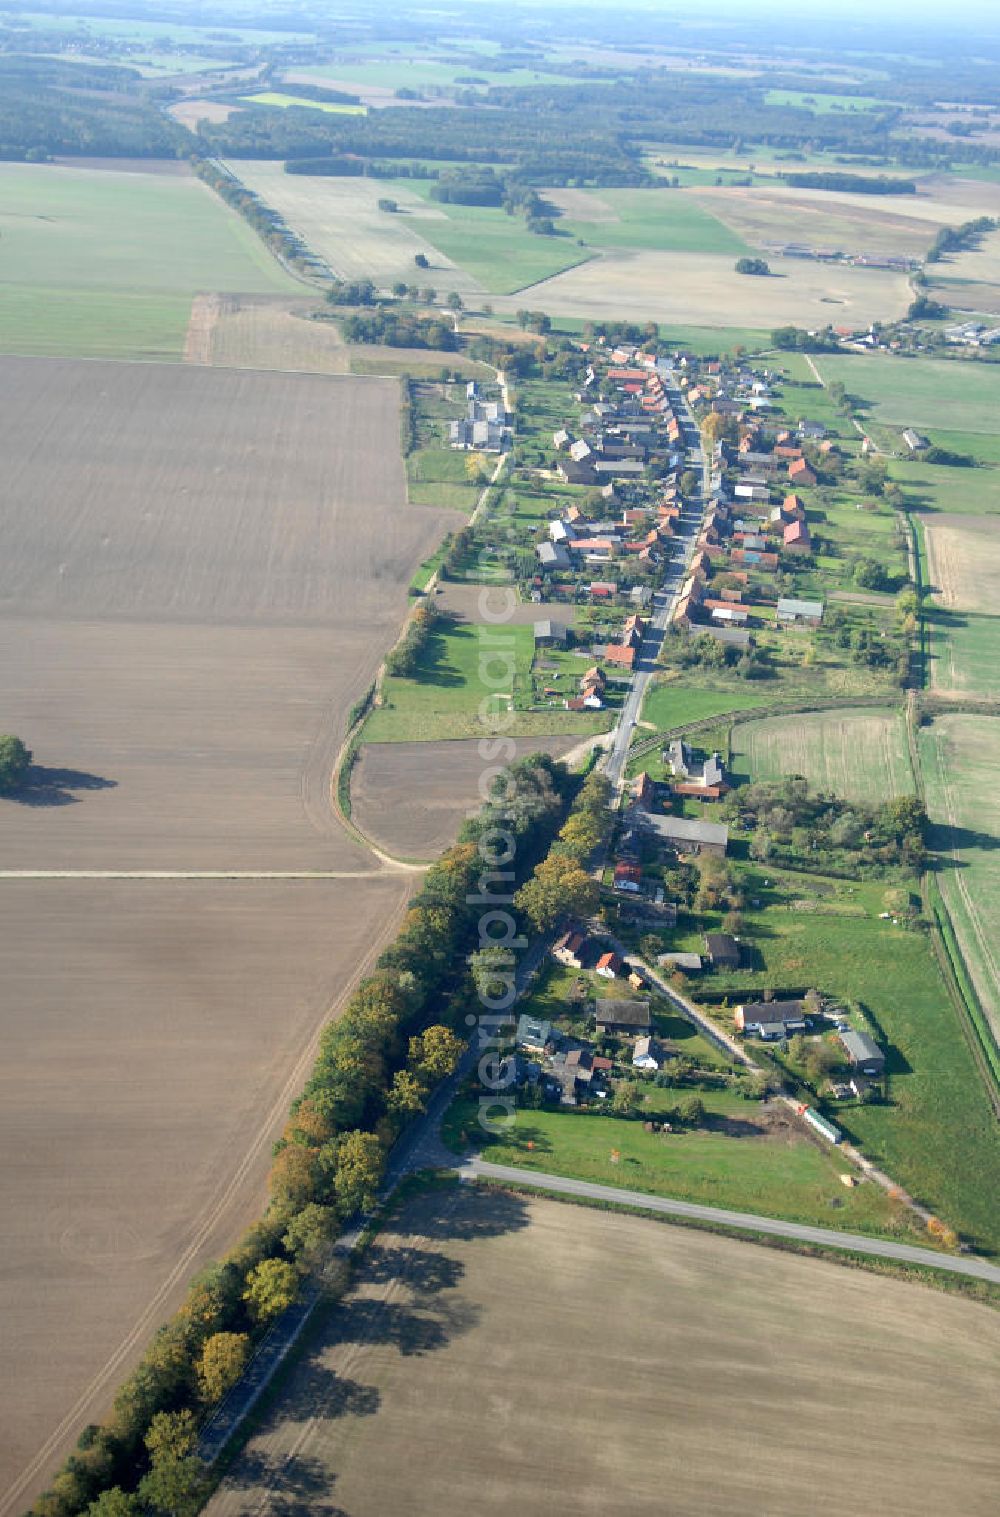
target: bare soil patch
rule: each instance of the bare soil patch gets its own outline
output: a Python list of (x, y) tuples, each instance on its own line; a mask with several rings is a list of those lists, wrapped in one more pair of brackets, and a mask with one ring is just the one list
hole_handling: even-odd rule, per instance
[(617, 223), (621, 218), (611, 205), (594, 192), (580, 189), (546, 189), (544, 198), (554, 204), (567, 217), (574, 220), (595, 224)]
[(182, 125), (194, 130), (200, 121), (208, 121), (214, 123), (226, 121), (230, 115), (238, 111), (241, 107), (203, 99), (185, 99), (168, 107), (168, 113)]
[[(653, 318), (666, 324), (757, 327), (768, 330), (786, 323), (808, 326), (857, 324), (902, 314), (911, 298), (906, 278), (886, 271), (782, 258), (769, 259), (775, 278), (751, 280), (735, 272), (733, 260), (727, 256), (672, 252), (611, 252), (531, 287), (531, 306), (554, 315), (586, 317), (604, 315), (636, 320)], [(525, 304), (526, 290), (516, 297), (497, 298), (495, 304), (511, 311)]]
[[(379, 1238), (349, 1298), (329, 1313), (275, 1405), (207, 1508), (210, 1517), (286, 1512), (300, 1500), (312, 1511), (364, 1517), (518, 1513), (525, 1517), (613, 1510), (648, 1517), (680, 1517), (743, 1511), (801, 1517), (804, 1489), (817, 1510), (863, 1513), (875, 1486), (888, 1517), (927, 1517), (951, 1506), (974, 1517), (992, 1514), (1000, 1463), (995, 1436), (996, 1355), (1000, 1345), (1000, 1321), (991, 1310), (899, 1282), (722, 1238), (548, 1201), (462, 1187), (413, 1202)], [(761, 1440), (761, 1407), (795, 1435)]]
[[(462, 822), (483, 803), (478, 789), (483, 776), (494, 772), (498, 762), (495, 752), (483, 758), (478, 740), (462, 740), (365, 744), (351, 776), (352, 815), (365, 833), (377, 844), (397, 857), (431, 859), (454, 841)], [(578, 744), (579, 738), (570, 736), (510, 739), (514, 754), (505, 751), (499, 762), (543, 751), (560, 758)], [(495, 738), (487, 746), (495, 751)]]
[(185, 338), (184, 362), (199, 364), (210, 364), (212, 360), (213, 334), (219, 318), (220, 308), (225, 297), (215, 294), (198, 294), (194, 298)]
[(0, 1513), (21, 1512), (89, 1421), (98, 1419), (160, 1322), (178, 1305), (194, 1272), (227, 1247), (261, 1210), (271, 1145), (310, 1061), (315, 1035), (358, 969), (390, 931), (412, 882), (385, 876), (369, 881), (139, 884), (84, 881), (0, 881), (4, 928), (0, 941), (2, 1067), (0, 1071), (0, 1144), (16, 1161), (4, 1165), (0, 1185), (4, 1230), (0, 1332), (6, 1353), (0, 1424)]
[(920, 517), (923, 526), (928, 562), (928, 574), (936, 602), (946, 609), (994, 614), (1000, 605), (1000, 531), (995, 520), (989, 517), (953, 515), (924, 515)]
[[(786, 241), (850, 251), (921, 256), (934, 236), (934, 229), (923, 219), (896, 207), (895, 197), (888, 201), (888, 207), (878, 203), (864, 208), (829, 192), (821, 196), (791, 189), (720, 187), (693, 192), (704, 206), (749, 241), (763, 247)], [(901, 206), (909, 207), (912, 197), (900, 197)], [(876, 197), (855, 197), (872, 203)]]

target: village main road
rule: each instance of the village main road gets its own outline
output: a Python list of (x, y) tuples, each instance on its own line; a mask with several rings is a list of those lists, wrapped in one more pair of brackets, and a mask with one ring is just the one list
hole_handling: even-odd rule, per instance
[(705, 493), (703, 502), (696, 508), (685, 511), (680, 518), (680, 531), (672, 542), (673, 556), (662, 584), (654, 596), (652, 616), (637, 657), (635, 671), (615, 729), (604, 772), (616, 789), (621, 785), (634, 732), (649, 683), (656, 671), (656, 660), (691, 558), (707, 500), (708, 464), (701, 447), (697, 428), (679, 391), (668, 380), (667, 389), (671, 404), (681, 422), (690, 463), (702, 470)]
[(574, 1197), (705, 1222), (711, 1224), (899, 1261), (908, 1264), (931, 1267), (1000, 1285), (1000, 1268), (981, 1259), (950, 1256), (915, 1246), (682, 1201), (521, 1168), (497, 1165), (473, 1157), (461, 1166), (458, 1173), (463, 1181), (490, 1180)]

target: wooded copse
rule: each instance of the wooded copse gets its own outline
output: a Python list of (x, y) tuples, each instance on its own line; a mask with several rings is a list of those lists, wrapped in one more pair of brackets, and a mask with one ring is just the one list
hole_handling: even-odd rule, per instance
[(593, 775), (583, 783), (549, 755), (537, 754), (510, 764), (495, 779), (489, 801), (426, 875), (396, 939), (353, 993), (342, 1015), (325, 1026), (311, 1075), (275, 1147), (268, 1210), (226, 1257), (198, 1274), (180, 1311), (159, 1330), (137, 1369), (119, 1390), (107, 1420), (84, 1430), (75, 1452), (32, 1509), (34, 1517), (79, 1517), (100, 1500), (99, 1512), (139, 1513), (147, 1510), (153, 1483), (173, 1480), (172, 1511), (198, 1510), (204, 1469), (191, 1455), (193, 1437), (185, 1435), (182, 1449), (163, 1453), (157, 1432), (195, 1426), (232, 1381), (235, 1365), (292, 1299), (345, 1218), (372, 1205), (380, 1184), (388, 1151), (408, 1121), (422, 1109), (430, 1089), (455, 1068), (463, 1046), (456, 1032), (475, 996), (468, 957), (484, 945), (480, 897), (489, 890), (495, 836), (511, 838), (513, 888), (530, 881), (551, 849), (568, 868), (605, 833), (606, 780)]

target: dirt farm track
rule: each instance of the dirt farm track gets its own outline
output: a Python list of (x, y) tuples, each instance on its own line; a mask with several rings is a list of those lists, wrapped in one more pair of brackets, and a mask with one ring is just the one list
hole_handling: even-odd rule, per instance
[(405, 614), (407, 581), (444, 533), (442, 515), (405, 504), (396, 382), (338, 376), (260, 373), (171, 365), (0, 359), (0, 440), (6, 467), (0, 511), (0, 727), (27, 740), (36, 761), (24, 797), (0, 802), (0, 1038), (0, 1144), (8, 1160), (0, 1177), (3, 1375), (0, 1391), (0, 1513), (21, 1512), (122, 1377), (202, 1261), (224, 1248), (260, 1207), (271, 1138), (305, 1070), (319, 1025), (394, 926), (413, 879), (385, 869), (341, 831), (330, 808), (329, 777), (349, 706), (366, 686)]

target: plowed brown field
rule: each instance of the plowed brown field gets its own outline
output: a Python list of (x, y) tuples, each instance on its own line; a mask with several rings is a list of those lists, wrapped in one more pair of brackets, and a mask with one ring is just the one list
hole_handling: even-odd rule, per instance
[[(631, 1517), (719, 1517), (741, 1511), (757, 1517), (801, 1517), (804, 1512), (864, 1517), (878, 1487), (878, 1510), (890, 1517), (936, 1517), (942, 1510), (991, 1517), (1000, 1470), (995, 1409), (1000, 1323), (994, 1311), (908, 1284), (723, 1238), (541, 1199), (459, 1187), (411, 1201), (396, 1225), (381, 1232), (352, 1292), (319, 1328), (266, 1418), (206, 1509), (209, 1517), (303, 1513), (360, 1517), (436, 1517), (621, 1513)], [(761, 1438), (764, 1411), (786, 1435)]]
[[(396, 383), (343, 377), (267, 374), (183, 366), (5, 358), (0, 363), (0, 443), (5, 461), (0, 579), (0, 725), (27, 740), (36, 761), (23, 797), (0, 802), (0, 1125), (3, 1294), (0, 1332), (7, 1354), (0, 1396), (0, 1513), (20, 1511), (108, 1396), (201, 1261), (224, 1246), (259, 1206), (270, 1143), (322, 1021), (401, 911), (414, 877), (386, 872), (336, 825), (330, 806), (329, 777), (349, 705), (370, 680), (405, 613), (408, 578), (444, 534), (439, 514), (405, 504)], [(87, 877), (130, 870), (195, 876), (168, 880)], [(221, 870), (261, 876), (223, 881), (196, 876)], [(277, 882), (271, 871), (325, 875)], [(16, 871), (49, 871), (61, 877), (29, 880)]]

